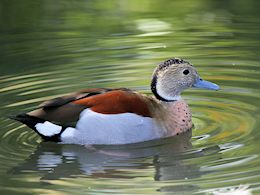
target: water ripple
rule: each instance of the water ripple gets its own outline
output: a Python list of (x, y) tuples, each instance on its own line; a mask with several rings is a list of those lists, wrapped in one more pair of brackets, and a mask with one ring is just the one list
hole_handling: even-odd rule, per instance
[[(84, 179), (88, 180), (92, 186), (128, 186), (127, 179), (132, 179), (131, 185), (149, 191), (156, 187), (158, 191), (197, 191), (205, 185), (211, 186), (209, 193), (219, 192), (218, 186), (223, 186), (223, 183), (228, 182), (225, 186), (236, 186), (237, 182), (244, 183), (252, 180), (251, 184), (258, 185), (254, 181), (260, 178), (255, 173), (259, 173), (257, 149), (250, 144), (258, 134), (256, 130), (259, 123), (257, 117), (260, 91), (255, 83), (259, 81), (259, 73), (258, 66), (252, 64), (253, 71), (242, 63), (234, 65), (230, 64), (226, 65), (217, 64), (209, 67), (197, 66), (203, 78), (221, 84), (221, 90), (217, 92), (198, 90), (188, 90), (183, 95), (192, 109), (194, 126), (192, 140), (189, 134), (185, 134), (178, 137), (124, 146), (99, 146), (97, 151), (91, 151), (82, 146), (62, 145), (42, 142), (40, 138), (32, 131), (23, 125), (5, 118), (1, 118), (2, 129), (0, 133), (1, 140), (0, 147), (0, 173), (4, 174), (9, 166), (9, 172), (16, 176), (31, 174), (41, 174), (41, 179), (60, 186), (80, 186), (85, 185)], [(18, 75), (10, 75), (1, 77), (0, 89), (2, 102), (1, 108), (3, 113), (10, 115), (33, 109), (42, 101), (72, 92), (86, 87), (129, 87), (140, 90), (145, 93), (150, 94), (149, 87), (149, 79), (153, 68), (150, 61), (141, 63), (133, 61), (119, 64), (108, 61), (100, 62), (94, 65), (84, 66), (80, 64), (66, 65), (62, 68), (55, 68), (47, 72)], [(145, 49), (159, 49), (160, 47), (151, 47), (147, 44)], [(144, 45), (140, 45), (140, 50), (144, 50)], [(60, 180), (65, 177), (69, 182)], [(213, 75), (214, 71), (218, 71), (218, 75)], [(17, 162), (23, 162), (17, 166)], [(153, 186), (149, 189), (148, 184)]]

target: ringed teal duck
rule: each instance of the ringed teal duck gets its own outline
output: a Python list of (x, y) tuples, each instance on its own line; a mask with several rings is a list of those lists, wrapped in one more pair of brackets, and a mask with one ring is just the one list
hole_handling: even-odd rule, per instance
[(83, 90), (66, 96), (56, 98), (42, 103), (39, 108), (33, 111), (15, 116), (12, 118), (25, 124), (41, 136), (44, 140), (72, 144), (82, 144), (86, 145), (93, 144), (129, 144), (173, 136), (187, 131), (192, 128), (192, 120), (191, 113), (187, 104), (180, 96), (181, 92), (187, 88), (194, 87), (214, 90), (218, 90), (219, 86), (201, 78), (192, 64), (182, 59), (177, 58), (173, 58), (163, 62), (158, 65), (153, 74), (151, 84), (151, 89), (154, 95), (150, 97), (129, 89), (123, 88), (112, 89), (104, 88), (96, 88)]

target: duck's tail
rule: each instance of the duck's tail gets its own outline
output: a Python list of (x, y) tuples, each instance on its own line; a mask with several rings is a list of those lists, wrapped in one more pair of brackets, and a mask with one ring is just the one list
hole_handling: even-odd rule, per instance
[(60, 126), (45, 120), (37, 117), (31, 116), (25, 113), (21, 114), (19, 114), (15, 116), (9, 116), (9, 118), (20, 122), (28, 126), (28, 127), (32, 129), (45, 140), (47, 141), (60, 142), (61, 140), (61, 136), (62, 132), (66, 129), (66, 127)]

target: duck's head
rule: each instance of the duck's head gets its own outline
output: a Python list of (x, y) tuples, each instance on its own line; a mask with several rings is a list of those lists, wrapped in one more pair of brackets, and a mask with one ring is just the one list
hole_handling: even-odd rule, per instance
[(208, 81), (203, 80), (199, 75), (194, 66), (188, 62), (182, 59), (177, 58), (173, 58), (163, 62), (158, 65), (153, 74), (151, 85), (151, 89), (157, 99), (164, 101), (174, 101), (180, 99), (180, 95), (182, 91), (188, 88), (193, 87), (206, 89), (213, 90), (218, 90), (219, 86), (215, 84)]

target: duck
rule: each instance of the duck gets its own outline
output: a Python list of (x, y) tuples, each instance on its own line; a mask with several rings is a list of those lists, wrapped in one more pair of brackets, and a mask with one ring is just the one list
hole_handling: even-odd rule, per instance
[(191, 130), (193, 126), (191, 110), (181, 95), (183, 91), (191, 87), (212, 90), (218, 90), (221, 88), (216, 84), (202, 79), (193, 65), (189, 62), (180, 58), (171, 58), (158, 64), (152, 75), (151, 84), (152, 97), (127, 88), (92, 88), (83, 90), (49, 100), (42, 103), (34, 110), (29, 112), (16, 115), (11, 118), (24, 124), (35, 131), (43, 140), (67, 144), (92, 145), (104, 145), (127, 144), (142, 142), (175, 136)]

